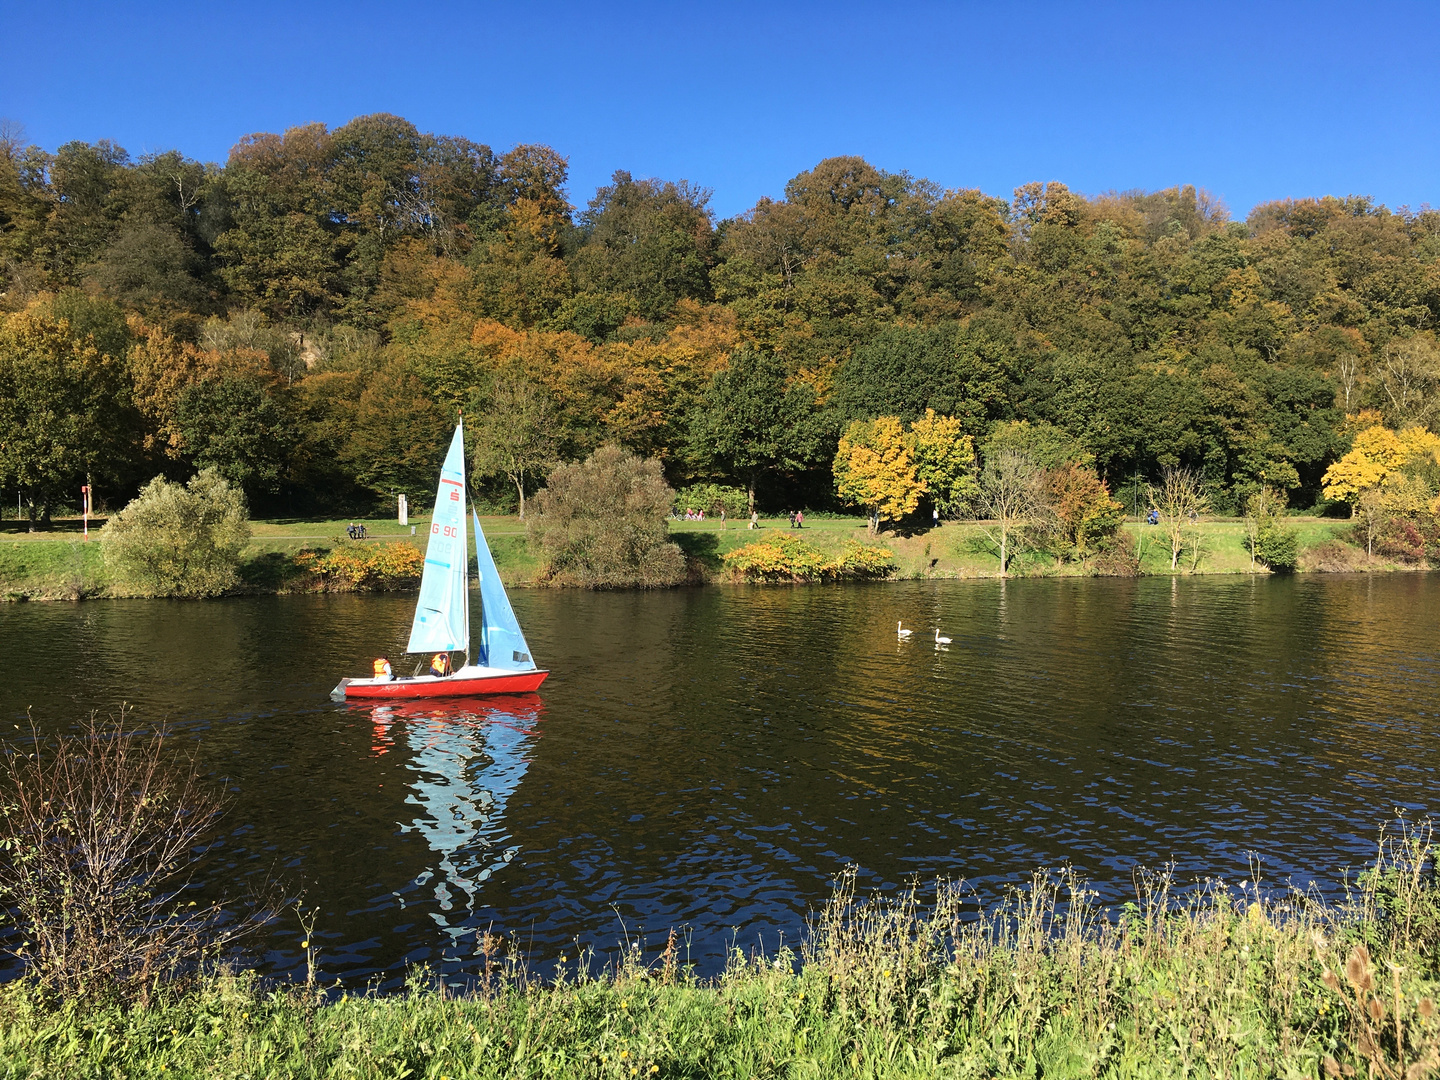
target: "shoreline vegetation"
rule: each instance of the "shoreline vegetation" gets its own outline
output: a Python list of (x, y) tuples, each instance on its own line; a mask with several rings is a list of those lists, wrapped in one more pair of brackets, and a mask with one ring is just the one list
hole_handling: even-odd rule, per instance
[(487, 932), (478, 943), (472, 983), (457, 988), (420, 969), (394, 994), (346, 991), (325, 981), (323, 955), (310, 951), (306, 983), (278, 985), (236, 968), (145, 987), (141, 995), (57, 996), (42, 980), (23, 978), (0, 988), (0, 1057), (9, 1076), (576, 1077), (596, 1078), (1042, 1076), (1047, 1078), (1238, 1075), (1423, 1080), (1440, 1068), (1440, 1021), (1436, 1007), (1440, 910), (1430, 825), (1402, 822), (1380, 840), (1375, 862), (1348, 883), (1343, 901), (1326, 903), (1311, 886), (1269, 891), (1257, 881), (1180, 886), (1170, 874), (1137, 872), (1135, 900), (1106, 910), (1072, 873), (1039, 871), (997, 904), (983, 905), (962, 885), (942, 882), (887, 898), (861, 898), (853, 874), (843, 876), (797, 947), (732, 951), (723, 973), (707, 980), (686, 963), (678, 934), (648, 942), (626, 938), (609, 957), (565, 948), (542, 961), (549, 974), (542, 978), (509, 940)]
[[(669, 521), (669, 538), (686, 555), (686, 584), (830, 581), (844, 578), (891, 581), (999, 577), (997, 558), (987, 544), (982, 522), (954, 521), (911, 533), (871, 534), (864, 518), (807, 515), (803, 529), (791, 529), (786, 517), (760, 518), (758, 530), (749, 530), (743, 521)], [(345, 536), (349, 521), (279, 519), (254, 521), (238, 567), (238, 582), (223, 595), (263, 595), (314, 592), (406, 591), (416, 589), (428, 518), (414, 517), (415, 533), (391, 520), (353, 519), (367, 527), (367, 539), (355, 542)], [(11, 521), (0, 522), (0, 601), (77, 600), (145, 596), (146, 592), (117, 582), (103, 555), (99, 522), (92, 519), (88, 543), (77, 520), (57, 519), (50, 532), (16, 532)], [(1172, 572), (1168, 540), (1157, 527), (1129, 520), (1119, 530), (1133, 543), (1134, 562), (1115, 571), (1099, 559), (1063, 562), (1031, 550), (1010, 562), (1009, 577), (1176, 576), (1272, 573), (1246, 550), (1247, 528), (1244, 519), (1211, 519), (1198, 525), (1200, 559), (1187, 552)], [(1291, 516), (1283, 520), (1299, 537), (1298, 573), (1395, 572), (1430, 569), (1428, 562), (1367, 553), (1352, 541), (1353, 521)], [(527, 541), (524, 523), (513, 516), (482, 516), (487, 538), (507, 588), (562, 584), (544, 580), (544, 562)], [(733, 556), (748, 545), (782, 546), (780, 563), (754, 557), (737, 561)]]

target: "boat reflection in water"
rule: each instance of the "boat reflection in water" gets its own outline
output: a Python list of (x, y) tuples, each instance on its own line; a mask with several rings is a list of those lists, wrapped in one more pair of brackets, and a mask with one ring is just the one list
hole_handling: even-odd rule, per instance
[(438, 699), (422, 702), (388, 704), (370, 708), (376, 754), (409, 748), (409, 769), (415, 774), (406, 803), (418, 808), (413, 819), (399, 823), (403, 831), (421, 835), (437, 859), (396, 895), (403, 900), (432, 891), (436, 902), (430, 916), (449, 937), (451, 949), (477, 930), (473, 917), (482, 885), (509, 864), (521, 850), (506, 829), (505, 808), (527, 771), (544, 707), (538, 694), (468, 699)]

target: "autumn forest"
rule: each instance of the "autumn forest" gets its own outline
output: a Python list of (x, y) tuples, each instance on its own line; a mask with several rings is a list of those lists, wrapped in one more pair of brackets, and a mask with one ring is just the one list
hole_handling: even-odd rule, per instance
[(1192, 187), (1082, 195), (1055, 181), (1026, 184), (1009, 195), (952, 189), (851, 156), (825, 159), (737, 218), (718, 220), (701, 185), (618, 172), (588, 199), (569, 191), (563, 153), (533, 144), (500, 153), (463, 137), (426, 134), (398, 116), (371, 115), (330, 130), (320, 123), (241, 139), (222, 166), (168, 152), (135, 158), (111, 142), (65, 144), (52, 154), (10, 136), (0, 146), (0, 487), (41, 517), (71, 505), (88, 477), (101, 503), (118, 508), (157, 473), (182, 478), (212, 466), (271, 514), (348, 513), (425, 501), (458, 411), (468, 419), (482, 499), (508, 510), (543, 486), (548, 470), (612, 443), (660, 461), (671, 484), (733, 484), (767, 507), (837, 509), (847, 503), (844, 449), (885, 417), (897, 434), (947, 422), (972, 457), (1000, 441), (1066, 446), (1130, 510), (1165, 471), (1186, 468), (1202, 479), (1214, 511), (1238, 513), (1258, 490), (1277, 491), (1292, 509), (1327, 508), (1324, 475), (1368, 425), (1400, 432), (1440, 421), (1440, 213), (1385, 208), (1362, 196), (1274, 201), (1235, 221), (1220, 201)]

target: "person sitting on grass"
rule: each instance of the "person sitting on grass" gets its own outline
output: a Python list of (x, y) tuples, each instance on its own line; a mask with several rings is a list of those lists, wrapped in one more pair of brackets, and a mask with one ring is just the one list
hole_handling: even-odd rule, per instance
[(432, 660), (430, 666), (430, 674), (439, 677), (445, 677), (451, 674), (451, 666), (450, 657), (448, 652), (436, 653)]

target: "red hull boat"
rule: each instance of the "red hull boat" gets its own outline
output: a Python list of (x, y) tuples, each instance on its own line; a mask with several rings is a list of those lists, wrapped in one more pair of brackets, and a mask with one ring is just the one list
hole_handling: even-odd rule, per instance
[(472, 696), (496, 694), (528, 693), (537, 690), (549, 675), (548, 670), (510, 671), (468, 665), (450, 675), (442, 677), (428, 675), (384, 680), (372, 678), (342, 679), (335, 689), (333, 696), (348, 699), (411, 699)]

